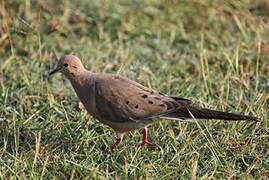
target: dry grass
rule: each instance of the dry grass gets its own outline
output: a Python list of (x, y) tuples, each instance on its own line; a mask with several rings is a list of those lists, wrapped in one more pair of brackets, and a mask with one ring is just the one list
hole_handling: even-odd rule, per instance
[[(254, 1), (169, 1), (126, 1), (122, 0), (82, 1), (19, 1), (1, 1), (0, 58), (0, 98), (1, 103), (0, 114), (0, 178), (5, 179), (15, 178), (22, 179), (50, 179), (54, 178), (65, 179), (177, 179), (232, 179), (239, 178), (268, 179), (269, 155), (268, 148), (269, 54), (269, 5), (266, 0)], [(150, 140), (162, 146), (160, 151), (147, 147), (143, 149), (137, 148), (141, 140), (140, 132), (133, 132), (125, 136), (124, 141), (113, 154), (104, 156), (101, 152), (115, 141), (115, 133), (89, 116), (85, 110), (76, 111), (78, 101), (68, 81), (59, 75), (48, 81), (47, 74), (55, 67), (58, 58), (65, 54), (74, 54), (82, 59), (84, 64), (92, 71), (103, 73), (117, 73), (135, 80), (147, 86), (175, 96), (192, 98), (196, 103), (204, 107), (264, 117), (262, 123), (212, 121), (210, 120), (199, 123), (183, 123), (175, 121), (161, 121), (150, 127)]]

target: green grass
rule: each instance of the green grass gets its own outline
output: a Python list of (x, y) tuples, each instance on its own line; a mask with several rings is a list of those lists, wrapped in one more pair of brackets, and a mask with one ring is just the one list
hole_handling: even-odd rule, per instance
[[(250, 1), (197, 1), (193, 0), (169, 1), (126, 1), (122, 0), (82, 1), (50, 1), (10, 0), (1, 2), (0, 55), (0, 179), (7, 179), (85, 179), (232, 179), (240, 178), (255, 179), (269, 179), (269, 143), (268, 139), (269, 79), (269, 6), (268, 0)], [(160, 120), (149, 128), (149, 140), (160, 145), (161, 151), (147, 146), (143, 149), (138, 148), (142, 138), (141, 132), (137, 131), (125, 135), (124, 140), (113, 154), (105, 155), (101, 152), (115, 142), (115, 133), (110, 129), (91, 117), (85, 110), (77, 111), (76, 107), (79, 101), (68, 81), (59, 74), (47, 80), (49, 71), (56, 67), (57, 59), (64, 54), (73, 54), (81, 58), (86, 67), (96, 73), (120, 73), (146, 86), (171, 95), (190, 98), (198, 105), (209, 108), (258, 116), (263, 118), (261, 123), (233, 122), (208, 120), (197, 123), (186, 123)]]

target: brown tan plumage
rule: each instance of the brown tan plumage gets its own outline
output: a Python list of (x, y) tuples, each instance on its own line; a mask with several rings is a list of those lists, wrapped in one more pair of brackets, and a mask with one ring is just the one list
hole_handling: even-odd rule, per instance
[(256, 117), (242, 115), (201, 108), (193, 105), (192, 100), (169, 96), (145, 87), (138, 83), (129, 79), (117, 75), (109, 74), (98, 74), (87, 71), (83, 66), (80, 60), (76, 56), (68, 55), (60, 58), (57, 67), (50, 75), (59, 72), (63, 73), (70, 81), (76, 93), (86, 109), (92, 116), (116, 131), (118, 138), (116, 143), (111, 148), (112, 150), (122, 141), (123, 133), (137, 129), (143, 129), (144, 136), (142, 145), (148, 144), (153, 145), (147, 141), (147, 126), (153, 123), (153, 118), (161, 118), (173, 120), (192, 121), (194, 116), (197, 119), (212, 119), (235, 120), (257, 121)]

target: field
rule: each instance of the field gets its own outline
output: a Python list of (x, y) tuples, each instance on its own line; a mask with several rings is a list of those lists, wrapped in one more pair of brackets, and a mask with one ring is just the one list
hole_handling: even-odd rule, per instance
[[(267, 0), (202, 1), (190, 0), (153, 0), (145, 1), (141, 0), (59, 1), (1, 0), (0, 5), (0, 75), (0, 179), (175, 179), (269, 179), (269, 130), (268, 126), (269, 112), (269, 4)], [(160, 120), (149, 128), (149, 140), (159, 145), (160, 149), (146, 146), (142, 150), (139, 145), (142, 140), (141, 131), (134, 131), (125, 135), (123, 141), (112, 154), (101, 153), (115, 141), (115, 132), (93, 118), (82, 108), (78, 108), (79, 101), (68, 80), (59, 74), (49, 79), (48, 74), (56, 67), (58, 58), (66, 54), (72, 54), (78, 56), (89, 70), (99, 73), (113, 73), (128, 77), (146, 86), (170, 95), (192, 99), (196, 105), (208, 108), (257, 116), (261, 118), (261, 122), (242, 122), (211, 120), (188, 123), (176, 121)]]

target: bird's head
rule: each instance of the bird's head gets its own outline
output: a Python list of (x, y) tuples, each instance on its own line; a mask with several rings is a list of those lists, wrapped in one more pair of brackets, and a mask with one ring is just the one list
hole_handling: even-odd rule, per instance
[(79, 58), (75, 56), (71, 55), (64, 55), (66, 56), (62, 56), (58, 62), (57, 68), (51, 72), (50, 73), (49, 75), (52, 75), (58, 72), (60, 72), (64, 74), (64, 75), (70, 79), (71, 79), (77, 76), (82, 72), (85, 71), (85, 70)]

